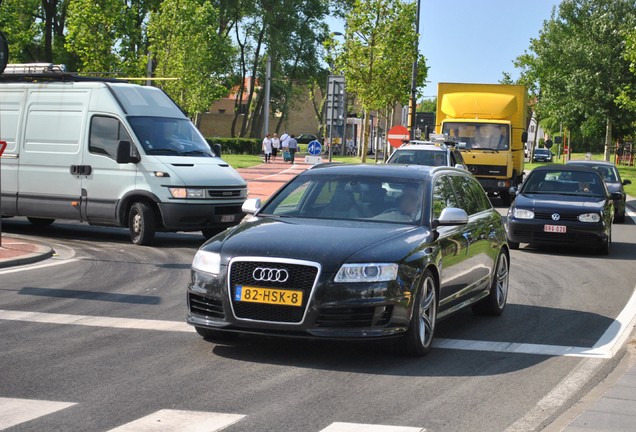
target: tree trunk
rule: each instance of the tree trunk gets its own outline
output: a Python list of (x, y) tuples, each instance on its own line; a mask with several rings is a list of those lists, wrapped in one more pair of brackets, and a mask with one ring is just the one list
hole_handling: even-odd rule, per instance
[(240, 137), (244, 137), (248, 129), (249, 122), (251, 116), (250, 109), (252, 103), (257, 82), (256, 78), (258, 67), (260, 60), (261, 49), (265, 32), (265, 28), (262, 28), (259, 34), (256, 47), (254, 53), (254, 60), (252, 66), (251, 76), (252, 84), (250, 87), (246, 107), (246, 115), (244, 116), (241, 128)]
[(605, 147), (604, 148), (604, 160), (606, 161), (610, 161), (610, 151), (612, 140), (612, 124), (611, 120), (608, 115), (606, 125)]
[(372, 127), (369, 123), (369, 114), (367, 110), (365, 110), (364, 113), (362, 140), (360, 148), (361, 153), (360, 155), (362, 164), (366, 162), (366, 157), (368, 150), (369, 128)]

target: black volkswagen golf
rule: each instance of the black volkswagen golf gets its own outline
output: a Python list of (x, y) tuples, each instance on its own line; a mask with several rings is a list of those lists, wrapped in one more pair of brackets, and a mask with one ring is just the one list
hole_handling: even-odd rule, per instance
[(344, 339), (363, 338), (394, 338), (402, 352), (420, 356), (430, 350), (437, 320), (466, 306), (479, 313), (501, 315), (506, 305), (509, 275), (509, 253), (501, 216), (493, 208), (480, 184), (465, 170), (443, 167), (372, 165), (320, 165), (299, 175), (282, 188), (261, 208), (258, 199), (247, 200), (243, 210), (253, 214), (251, 219), (212, 238), (201, 247), (194, 259), (187, 294), (188, 320), (205, 339), (212, 340), (231, 337), (243, 333), (296, 337)]
[(536, 168), (529, 174), (520, 187), (507, 215), (506, 227), (510, 248), (517, 249), (520, 243), (594, 247), (602, 254), (608, 254), (611, 242), (612, 222), (614, 215), (613, 195), (609, 192), (602, 178), (597, 171), (591, 168), (568, 164), (566, 165), (550, 165)]

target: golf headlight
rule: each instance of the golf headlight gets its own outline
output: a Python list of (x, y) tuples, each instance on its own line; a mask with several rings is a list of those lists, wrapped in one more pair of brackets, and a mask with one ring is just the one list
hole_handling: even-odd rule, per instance
[(369, 263), (367, 264), (346, 264), (342, 265), (335, 278), (335, 282), (379, 282), (395, 280), (397, 276), (398, 266), (397, 264), (387, 263)]
[(220, 273), (220, 268), (221, 258), (220, 254), (216, 253), (209, 252), (202, 250), (198, 250), (194, 258), (192, 265), (192, 269), (203, 272), (216, 275)]
[(582, 214), (578, 216), (578, 220), (581, 222), (590, 222), (595, 223), (600, 221), (601, 219), (600, 215), (596, 213), (585, 213), (587, 214)]
[(173, 198), (183, 199), (196, 198), (206, 198), (206, 189), (175, 188), (169, 188), (169, 192)]
[(532, 211), (524, 209), (515, 208), (513, 214), (514, 217), (518, 219), (533, 219), (535, 215)]

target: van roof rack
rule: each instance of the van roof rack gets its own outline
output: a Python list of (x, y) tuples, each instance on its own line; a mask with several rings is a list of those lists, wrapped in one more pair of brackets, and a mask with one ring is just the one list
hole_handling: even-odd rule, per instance
[(51, 63), (27, 63), (23, 64), (7, 64), (4, 73), (0, 74), (0, 81), (5, 82), (32, 82), (47, 81), (96, 82), (126, 82), (126, 81), (110, 78), (81, 76), (76, 73), (71, 73), (66, 71), (66, 67), (62, 64), (58, 65)]

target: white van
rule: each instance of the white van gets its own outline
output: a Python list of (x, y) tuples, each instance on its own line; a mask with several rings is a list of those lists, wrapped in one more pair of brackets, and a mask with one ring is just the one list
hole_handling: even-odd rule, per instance
[(120, 82), (98, 81), (65, 74), (51, 78), (50, 74), (34, 80), (33, 76), (10, 75), (5, 72), (0, 78), (0, 139), (8, 143), (1, 162), (1, 217), (26, 216), (34, 225), (47, 226), (57, 219), (79, 220), (95, 225), (128, 227), (133, 243), (144, 245), (151, 243), (156, 231), (200, 231), (208, 238), (228, 227), (238, 224), (244, 215), (241, 207), (247, 196), (247, 185), (239, 174), (220, 158), (220, 148), (214, 152), (191, 122), (164, 92), (154, 87), (147, 87)]

